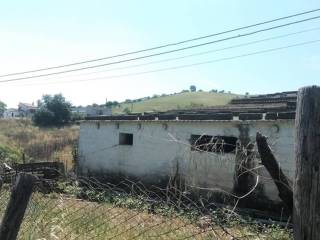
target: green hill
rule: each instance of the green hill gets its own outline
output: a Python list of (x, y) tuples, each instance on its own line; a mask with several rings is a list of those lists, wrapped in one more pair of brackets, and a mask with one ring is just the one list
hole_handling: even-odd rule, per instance
[(225, 105), (232, 99), (240, 95), (235, 94), (227, 93), (202, 92), (184, 92), (186, 93), (181, 93), (153, 98), (147, 100), (143, 100), (139, 102), (127, 103), (122, 103), (118, 106), (113, 108), (113, 114), (119, 114), (124, 113), (126, 108), (133, 112), (163, 111), (175, 109), (184, 109), (202, 107), (207, 107), (214, 106)]

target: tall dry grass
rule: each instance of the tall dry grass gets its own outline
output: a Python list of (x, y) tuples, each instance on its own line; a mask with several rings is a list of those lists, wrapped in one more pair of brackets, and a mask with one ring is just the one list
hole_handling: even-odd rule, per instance
[(0, 146), (3, 146), (12, 149), (17, 152), (20, 157), (21, 162), (51, 161), (56, 160), (61, 160), (68, 163), (70, 167), (72, 164), (72, 150), (73, 146), (76, 146), (78, 140), (79, 126), (69, 126), (61, 128), (40, 128), (32, 125), (32, 121), (28, 120), (17, 119), (13, 120), (12, 119), (8, 120), (0, 119)]

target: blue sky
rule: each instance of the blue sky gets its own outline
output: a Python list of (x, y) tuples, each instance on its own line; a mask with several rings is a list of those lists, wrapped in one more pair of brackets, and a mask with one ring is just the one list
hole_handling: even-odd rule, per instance
[[(124, 52), (146, 48), (218, 32), (320, 7), (319, 0), (278, 0), (259, 1), (248, 0), (236, 1), (172, 0), (152, 1), (142, 0), (86, 1), (64, 0), (46, 1), (41, 0), (19, 1), (0, 1), (0, 74), (40, 68), (107, 56)], [(129, 98), (134, 98), (157, 94), (176, 92), (187, 88), (192, 84), (204, 90), (217, 89), (241, 93), (263, 93), (294, 90), (306, 85), (320, 84), (320, 43), (312, 44), (264, 54), (171, 71), (117, 78), (109, 78), (109, 76), (128, 74), (187, 64), (213, 60), (308, 41), (320, 39), (320, 29), (279, 39), (251, 45), (160, 64), (155, 64), (134, 68), (113, 70), (109, 72), (91, 73), (117, 67), (125, 67), (134, 64), (140, 64), (222, 48), (234, 45), (314, 28), (320, 28), (320, 19), (311, 21), (292, 26), (190, 50), (124, 64), (62, 75), (4, 84), (0, 84), (0, 99), (13, 108), (20, 102), (34, 102), (44, 94), (61, 93), (75, 105), (84, 105), (94, 103), (104, 103), (106, 98), (119, 101)], [(67, 83), (60, 82), (71, 81), (102, 77), (106, 79)], [(211, 40), (251, 31), (255, 29), (248, 30), (210, 39)], [(298, 19), (320, 15), (320, 12), (297, 18)], [(265, 26), (269, 27), (278, 23)], [(292, 20), (280, 22), (284, 23)]]

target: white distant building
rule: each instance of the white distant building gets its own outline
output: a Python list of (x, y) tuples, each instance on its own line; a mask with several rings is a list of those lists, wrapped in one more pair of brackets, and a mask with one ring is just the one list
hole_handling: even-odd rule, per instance
[(20, 114), (18, 110), (19, 109), (10, 108), (8, 109), (6, 109), (3, 114), (3, 118), (7, 119), (18, 118), (19, 118)]
[[(237, 144), (246, 147), (250, 142), (255, 143), (255, 136), (258, 131), (267, 136), (274, 152), (285, 174), (292, 179), (294, 175), (294, 127), (295, 107), (294, 98), (290, 97), (287, 102), (282, 95), (280, 99), (264, 99), (260, 104), (258, 99), (254, 98), (254, 104), (245, 99), (246, 104), (241, 104), (239, 98), (236, 104), (215, 108), (189, 111), (171, 112), (156, 115), (93, 117), (81, 123), (80, 130), (78, 172), (81, 175), (111, 179), (120, 181), (124, 178), (135, 179), (151, 185), (163, 185), (178, 175), (190, 190), (196, 193), (201, 189), (220, 189), (226, 192), (233, 193), (238, 184), (235, 180), (235, 172), (240, 163), (237, 157)], [(267, 200), (274, 203), (280, 203), (276, 186), (266, 170), (260, 163), (258, 153), (253, 160), (259, 172), (259, 187), (258, 200)]]
[(78, 114), (84, 117), (97, 116), (107, 116), (112, 115), (112, 109), (111, 107), (101, 106), (88, 106), (86, 107), (72, 107), (71, 109), (72, 113), (77, 114)]
[(32, 118), (32, 117), (38, 108), (32, 103), (33, 104), (25, 103), (19, 103), (18, 106), (19, 116), (23, 118)]

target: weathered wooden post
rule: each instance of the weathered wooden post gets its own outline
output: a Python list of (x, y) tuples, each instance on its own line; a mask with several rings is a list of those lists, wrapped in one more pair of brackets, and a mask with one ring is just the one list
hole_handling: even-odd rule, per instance
[(285, 175), (282, 170), (269, 145), (268, 145), (266, 136), (263, 136), (261, 133), (257, 132), (256, 136), (256, 140), (258, 149), (261, 159), (262, 164), (263, 164), (269, 173), (278, 189), (279, 193), (279, 196), (285, 204), (290, 214), (292, 213), (293, 203), (293, 198), (292, 185), (291, 185), (289, 180)]
[(294, 189), (294, 239), (299, 240), (313, 240), (320, 239), (320, 156), (320, 87), (314, 86), (310, 87), (306, 87), (299, 90), (296, 116), (295, 149), (295, 155), (296, 167)]
[(19, 173), (12, 191), (9, 202), (6, 209), (1, 225), (0, 230), (0, 240), (16, 240), (24, 215), (26, 209), (31, 195), (32, 193), (35, 182), (35, 177), (32, 175), (24, 173)]

